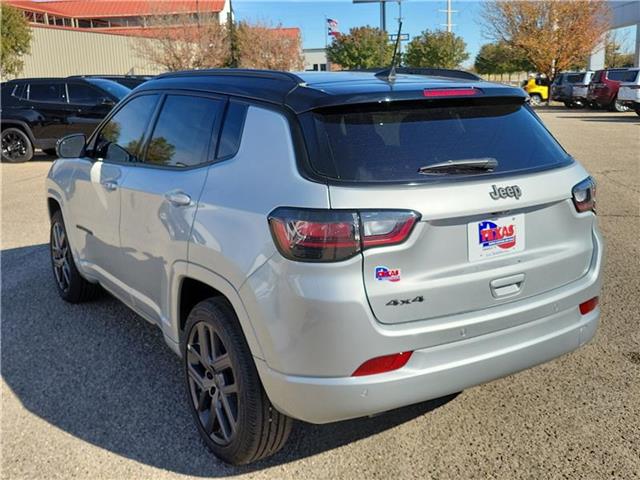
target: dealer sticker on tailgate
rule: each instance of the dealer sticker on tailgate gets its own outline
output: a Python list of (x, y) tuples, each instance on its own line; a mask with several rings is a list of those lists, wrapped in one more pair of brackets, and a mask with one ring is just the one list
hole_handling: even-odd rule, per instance
[(523, 251), (525, 247), (525, 227), (524, 214), (489, 219), (468, 223), (468, 247), (469, 261), (473, 261)]

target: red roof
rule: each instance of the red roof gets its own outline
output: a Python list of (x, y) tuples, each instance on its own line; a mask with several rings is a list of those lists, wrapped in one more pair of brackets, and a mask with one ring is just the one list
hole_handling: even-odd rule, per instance
[[(159, 35), (157, 33), (160, 29), (165, 35), (168, 30), (176, 30), (183, 29), (183, 26), (169, 27), (165, 26), (159, 27), (154, 26), (140, 27), (116, 27), (91, 29), (39, 24), (32, 24), (32, 28), (39, 28), (63, 30), (103, 34), (128, 36), (153, 38)], [(271, 29), (292, 40), (300, 37), (300, 29), (297, 27), (283, 27)]]
[(112, 18), (134, 16), (172, 14), (199, 12), (219, 12), (223, 10), (226, 0), (56, 0), (44, 1), (22, 0), (3, 0), (4, 2), (21, 9), (52, 14), (64, 17), (77, 18)]

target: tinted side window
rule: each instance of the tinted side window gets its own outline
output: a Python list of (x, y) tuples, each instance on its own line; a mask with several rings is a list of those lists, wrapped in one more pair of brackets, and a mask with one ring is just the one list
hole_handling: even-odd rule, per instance
[(568, 82), (573, 84), (582, 82), (583, 78), (584, 78), (584, 74), (573, 74), (567, 76)]
[(98, 135), (96, 142), (95, 156), (106, 161), (121, 162), (130, 162), (137, 161), (142, 140), (157, 101), (158, 95), (143, 95), (132, 100), (122, 107), (104, 126)]
[(14, 104), (21, 96), (23, 88), (23, 84), (17, 84), (3, 84), (1, 91), (1, 99), (2, 103), (9, 103)]
[(66, 97), (64, 89), (64, 83), (39, 83), (35, 84), (30, 84), (28, 90), (29, 100), (37, 102), (59, 102), (66, 103)]
[(90, 86), (82, 84), (69, 83), (67, 84), (69, 99), (70, 103), (85, 105), (97, 105), (102, 98), (105, 97), (101, 92)]
[(217, 159), (223, 159), (235, 156), (240, 146), (245, 119), (246, 117), (247, 105), (231, 101), (228, 106), (223, 125), (218, 148), (218, 152)]
[(602, 71), (597, 71), (594, 75), (591, 81), (595, 83), (601, 82), (602, 76)]
[(164, 166), (185, 167), (193, 166), (210, 160), (207, 156), (216, 120), (220, 116), (221, 105), (220, 101), (202, 97), (195, 97), (180, 95), (167, 95), (146, 152), (145, 163)]
[(638, 71), (612, 71), (608, 73), (608, 79), (617, 81), (626, 82), (634, 82), (637, 72)]

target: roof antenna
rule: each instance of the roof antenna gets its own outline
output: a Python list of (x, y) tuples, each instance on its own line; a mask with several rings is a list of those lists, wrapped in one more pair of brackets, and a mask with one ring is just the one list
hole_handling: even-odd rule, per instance
[(395, 82), (396, 76), (396, 64), (398, 63), (399, 59), (398, 51), (401, 37), (402, 22), (400, 19), (395, 45), (390, 69), (386, 69), (382, 71), (375, 74), (376, 77), (383, 79), (391, 83)]

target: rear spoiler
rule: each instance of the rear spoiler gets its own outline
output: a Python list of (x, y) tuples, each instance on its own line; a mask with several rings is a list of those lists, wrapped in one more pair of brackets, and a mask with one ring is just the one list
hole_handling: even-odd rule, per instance
[[(307, 89), (304, 101), (299, 101), (301, 92), (298, 91), (296, 96), (287, 98), (285, 104), (297, 114), (319, 109), (352, 105), (391, 103), (400, 102), (428, 102), (457, 101), (464, 100), (475, 103), (496, 100), (512, 103), (524, 103), (529, 96), (521, 88), (485, 83), (474, 83), (476, 84), (444, 85), (433, 85), (425, 84), (424, 88), (416, 90), (414, 85), (412, 89), (403, 89), (398, 85), (390, 87), (389, 91), (381, 92), (334, 95), (328, 95), (313, 89)], [(296, 89), (306, 88), (302, 86)]]

